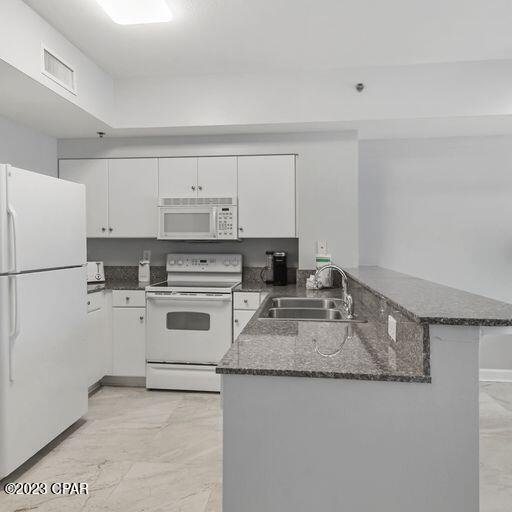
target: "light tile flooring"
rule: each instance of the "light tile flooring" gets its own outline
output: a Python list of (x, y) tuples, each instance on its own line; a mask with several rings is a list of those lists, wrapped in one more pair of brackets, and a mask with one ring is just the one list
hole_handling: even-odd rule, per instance
[[(5, 512), (72, 512), (76, 511), (103, 512), (221, 512), (221, 430), (220, 399), (218, 395), (174, 392), (148, 392), (144, 389), (104, 387), (91, 398), (89, 412), (86, 419), (48, 448), (35, 460), (14, 475), (15, 480), (27, 482), (89, 482), (89, 496), (10, 496), (0, 493), (0, 511)], [(512, 384), (481, 384), (481, 512), (510, 512), (512, 508)]]

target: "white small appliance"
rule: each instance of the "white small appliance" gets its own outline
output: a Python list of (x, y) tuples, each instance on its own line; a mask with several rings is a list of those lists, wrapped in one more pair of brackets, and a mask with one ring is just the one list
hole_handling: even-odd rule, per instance
[(165, 240), (221, 240), (238, 239), (238, 211), (236, 198), (160, 198), (158, 207), (159, 213), (159, 220), (158, 239)]
[(215, 374), (215, 367), (232, 344), (232, 290), (241, 282), (242, 270), (242, 256), (238, 254), (168, 254), (167, 259), (168, 280), (158, 285), (146, 287), (147, 314), (146, 347), (147, 362), (146, 385), (148, 389), (176, 389), (206, 391), (220, 391), (220, 376)]
[(99, 261), (93, 262), (87, 262), (87, 283), (98, 283), (105, 282), (105, 277), (104, 266), (103, 262)]
[(86, 303), (86, 219), (85, 186), (6, 165), (0, 163), (0, 480), (17, 468), (87, 412), (88, 392), (85, 361)]

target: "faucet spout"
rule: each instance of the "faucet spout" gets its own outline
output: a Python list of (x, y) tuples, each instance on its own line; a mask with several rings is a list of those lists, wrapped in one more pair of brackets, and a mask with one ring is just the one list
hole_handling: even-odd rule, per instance
[(316, 271), (314, 276), (314, 280), (318, 288), (319, 282), (319, 275), (324, 271), (329, 269), (337, 271), (341, 275), (342, 281), (342, 298), (349, 318), (353, 318), (354, 314), (354, 305), (352, 296), (348, 292), (348, 280), (347, 276), (345, 272), (342, 268), (337, 265), (330, 263), (332, 264), (327, 264), (321, 267)]

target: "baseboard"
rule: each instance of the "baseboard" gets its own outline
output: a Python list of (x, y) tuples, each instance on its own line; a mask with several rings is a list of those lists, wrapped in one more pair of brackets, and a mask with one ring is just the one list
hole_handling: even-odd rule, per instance
[(132, 387), (146, 387), (146, 377), (114, 376), (105, 376), (101, 381), (101, 385), (104, 386)]
[(512, 369), (480, 369), (480, 381), (503, 382), (512, 382)]

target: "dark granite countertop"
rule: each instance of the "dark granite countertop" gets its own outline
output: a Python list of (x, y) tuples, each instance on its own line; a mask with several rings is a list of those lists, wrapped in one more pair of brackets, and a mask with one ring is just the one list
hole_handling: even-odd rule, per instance
[(161, 281), (156, 281), (149, 283), (144, 283), (134, 280), (108, 280), (103, 283), (96, 283), (88, 284), (88, 293), (91, 293), (104, 290), (139, 290), (144, 291), (146, 287), (155, 284)]
[[(413, 382), (430, 382), (428, 345), (424, 326), (398, 314), (397, 342), (387, 336), (387, 311), (381, 308), (373, 311), (362, 302), (356, 301), (355, 310), (357, 315), (367, 319), (367, 323), (348, 324), (328, 322), (278, 321), (266, 318), (274, 296), (340, 297), (340, 289), (315, 291), (292, 285), (284, 287), (254, 288), (250, 285), (243, 291), (269, 291), (269, 297), (265, 300), (217, 367), (217, 373), (280, 376), (291, 376)], [(333, 357), (320, 354), (330, 354), (339, 350)]]
[(433, 324), (479, 326), (512, 326), (512, 305), (485, 297), (428, 281), (419, 278), (375, 266), (362, 266), (346, 269), (347, 273), (355, 281), (379, 296), (386, 299), (401, 311), (424, 323)]
[(88, 283), (87, 286), (87, 292), (88, 294), (105, 290), (106, 289), (105, 284), (106, 283)]
[[(292, 321), (277, 321), (266, 318), (274, 296), (292, 296), (340, 297), (340, 289), (320, 290), (308, 290), (299, 285), (276, 287), (254, 280), (246, 280), (234, 291), (269, 292), (269, 297), (265, 300), (217, 367), (217, 373), (280, 376), (293, 376), (412, 382), (430, 382), (430, 348), (428, 324), (472, 326), (512, 326), (512, 305), (382, 268), (364, 266), (347, 270), (350, 280), (350, 291), (354, 297), (356, 314), (369, 322), (348, 325), (341, 323)], [(390, 313), (397, 319), (397, 340), (393, 341), (387, 334), (387, 318)], [(335, 353), (332, 357), (320, 354)]]

